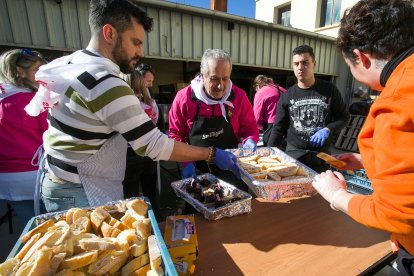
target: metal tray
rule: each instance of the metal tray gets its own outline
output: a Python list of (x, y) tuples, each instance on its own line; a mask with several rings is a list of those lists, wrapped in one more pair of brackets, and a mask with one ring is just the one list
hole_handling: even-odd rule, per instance
[[(157, 242), (161, 253), (162, 260), (162, 264), (164, 271), (165, 275), (174, 276), (178, 276), (177, 272), (174, 265), (161, 233), (149, 200), (147, 197), (136, 197), (128, 199), (110, 202), (105, 204), (105, 208), (110, 212), (118, 212), (126, 209), (126, 203), (131, 200), (139, 198), (144, 199), (148, 206), (148, 218), (150, 218), (152, 227), (152, 232), (156, 237)], [(64, 215), (67, 211), (61, 211), (59, 212), (53, 212), (33, 217), (26, 225), (21, 235), (22, 236), (35, 227), (41, 223), (49, 219), (52, 219), (56, 221)], [(19, 239), (14, 246), (7, 259), (14, 257), (20, 250), (23, 246)], [(94, 206), (89, 208), (81, 208), (84, 209), (93, 210)]]
[(281, 157), (282, 163), (294, 163), (299, 166), (304, 177), (299, 179), (275, 181), (274, 180), (258, 181), (252, 177), (249, 173), (239, 166), (241, 173), (241, 177), (248, 187), (254, 192), (257, 197), (263, 198), (269, 201), (277, 201), (283, 198), (289, 198), (307, 196), (312, 196), (318, 193), (313, 187), (312, 182), (313, 179), (318, 173), (275, 147), (259, 147), (254, 153), (250, 150), (245, 150), (241, 148), (227, 150), (239, 157), (243, 157), (255, 154), (263, 157), (275, 154)]
[(182, 198), (191, 205), (207, 219), (210, 220), (216, 220), (220, 219), (224, 217), (230, 217), (241, 214), (251, 212), (251, 201), (252, 197), (247, 193), (224, 181), (209, 173), (205, 173), (207, 174), (198, 175), (197, 178), (202, 178), (204, 177), (211, 180), (218, 180), (220, 185), (224, 188), (224, 190), (232, 194), (240, 197), (241, 199), (237, 201), (229, 203), (223, 206), (216, 208), (213, 206), (208, 206), (196, 199), (189, 193), (186, 191), (185, 186), (193, 179), (189, 178), (178, 181), (172, 182), (171, 185), (177, 195)]

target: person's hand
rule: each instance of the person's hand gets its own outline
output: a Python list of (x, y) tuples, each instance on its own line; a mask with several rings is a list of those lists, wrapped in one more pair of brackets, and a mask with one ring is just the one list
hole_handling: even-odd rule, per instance
[(322, 128), (312, 135), (309, 139), (311, 146), (315, 147), (319, 147), (323, 146), (323, 145), (328, 137), (329, 137), (330, 131), (328, 128)]
[(342, 154), (337, 154), (332, 156), (342, 161), (346, 163), (347, 164), (343, 167), (337, 169), (344, 170), (350, 170), (354, 171), (356, 170), (363, 169), (362, 159), (361, 158), (360, 154), (354, 153), (346, 153)]
[(188, 163), (184, 168), (182, 171), (182, 179), (183, 179), (196, 176), (195, 167), (193, 163)]
[(232, 171), (235, 176), (239, 179), (240, 179), (240, 172), (239, 168), (237, 164), (237, 158), (233, 153), (216, 148), (216, 154), (214, 160), (214, 164), (219, 168), (222, 170), (228, 170)]
[(315, 176), (314, 180), (312, 183), (313, 186), (324, 199), (330, 202), (332, 208), (335, 209), (334, 205), (334, 201), (336, 196), (341, 193), (347, 193), (346, 188), (346, 183), (344, 178), (342, 174), (336, 171), (333, 172), (329, 170), (327, 171)]
[(252, 151), (252, 152), (256, 151), (256, 147), (257, 147), (256, 143), (251, 139), (247, 139), (243, 145), (243, 149), (248, 149)]

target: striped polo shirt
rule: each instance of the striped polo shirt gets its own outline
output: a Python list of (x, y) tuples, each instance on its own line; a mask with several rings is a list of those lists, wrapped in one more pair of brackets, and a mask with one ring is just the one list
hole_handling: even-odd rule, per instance
[[(173, 149), (173, 141), (158, 130), (148, 116), (142, 109), (137, 98), (126, 82), (119, 77), (119, 67), (114, 64), (111, 69), (116, 68), (118, 72), (111, 70), (106, 70), (101, 66), (97, 65), (95, 70), (85, 71), (80, 63), (78, 76), (70, 81), (70, 85), (63, 94), (58, 103), (49, 110), (48, 119), (49, 127), (43, 136), (45, 152), (48, 156), (48, 164), (50, 169), (58, 177), (71, 182), (80, 183), (79, 177), (76, 170), (76, 164), (81, 162), (97, 152), (106, 141), (116, 133), (120, 133), (129, 143), (138, 155), (147, 156), (155, 160), (169, 160)], [(98, 57), (85, 49), (74, 53), (76, 58), (71, 60), (71, 66), (78, 61), (85, 61), (90, 56)], [(101, 57), (107, 63), (108, 59)], [(59, 75), (55, 79), (59, 82)]]

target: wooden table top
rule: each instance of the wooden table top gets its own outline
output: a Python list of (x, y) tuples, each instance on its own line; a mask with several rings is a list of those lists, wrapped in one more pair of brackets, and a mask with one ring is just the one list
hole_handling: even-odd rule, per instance
[(384, 232), (367, 228), (359, 224), (343, 213), (332, 210), (329, 205), (321, 196), (317, 196), (292, 200), (288, 202), (268, 202), (261, 199), (252, 199), (252, 213), (213, 221), (206, 220), (200, 214), (196, 215), (196, 225), (199, 248), (199, 255), (196, 262), (195, 275), (356, 275), (364, 271), (386, 255), (390, 253), (389, 234)]

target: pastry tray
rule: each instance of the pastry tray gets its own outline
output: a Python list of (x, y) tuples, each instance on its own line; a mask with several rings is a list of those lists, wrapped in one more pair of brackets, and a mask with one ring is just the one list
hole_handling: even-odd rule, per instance
[(224, 217), (232, 217), (240, 214), (247, 213), (251, 212), (251, 195), (222, 180), (218, 178), (212, 174), (208, 173), (196, 176), (200, 179), (206, 178), (212, 181), (217, 180), (219, 181), (219, 185), (223, 187), (225, 192), (232, 195), (233, 197), (236, 196), (241, 199), (236, 201), (230, 203), (230, 202), (220, 207), (216, 208), (213, 206), (204, 204), (195, 198), (191, 194), (186, 191), (185, 186), (192, 181), (192, 178), (188, 178), (178, 181), (172, 182), (171, 185), (177, 195), (182, 198), (191, 205), (207, 219), (210, 220), (216, 220), (220, 219)]
[(294, 163), (298, 166), (302, 176), (304, 177), (292, 180), (283, 180), (277, 181), (268, 179), (261, 181), (256, 180), (245, 170), (239, 166), (241, 174), (241, 178), (254, 193), (258, 197), (271, 201), (277, 201), (283, 198), (290, 198), (306, 196), (312, 196), (318, 193), (313, 187), (312, 184), (313, 179), (318, 173), (288, 155), (276, 147), (259, 147), (254, 153), (250, 150), (245, 150), (241, 148), (227, 150), (239, 157), (246, 157), (255, 154), (261, 157), (264, 157), (272, 155), (278, 155), (280, 158), (282, 163)]
[[(104, 205), (104, 208), (110, 213), (117, 212), (121, 212), (126, 210), (126, 203), (131, 200), (139, 198), (144, 200), (148, 205), (148, 218), (151, 220), (152, 232), (156, 237), (157, 242), (161, 253), (162, 261), (162, 266), (166, 275), (174, 276), (178, 275), (172, 260), (161, 233), (149, 200), (147, 197), (136, 197), (128, 199), (110, 202)], [(58, 221), (64, 214), (65, 216), (66, 211), (61, 211), (57, 212), (53, 212), (40, 215), (36, 216), (29, 220), (24, 229), (21, 235), (22, 236), (41, 223), (49, 219), (53, 219), (54, 221)], [(7, 259), (14, 257), (20, 250), (23, 246), (19, 239), (14, 246)], [(92, 210), (98, 206), (87, 208), (81, 208), (84, 209)]]

